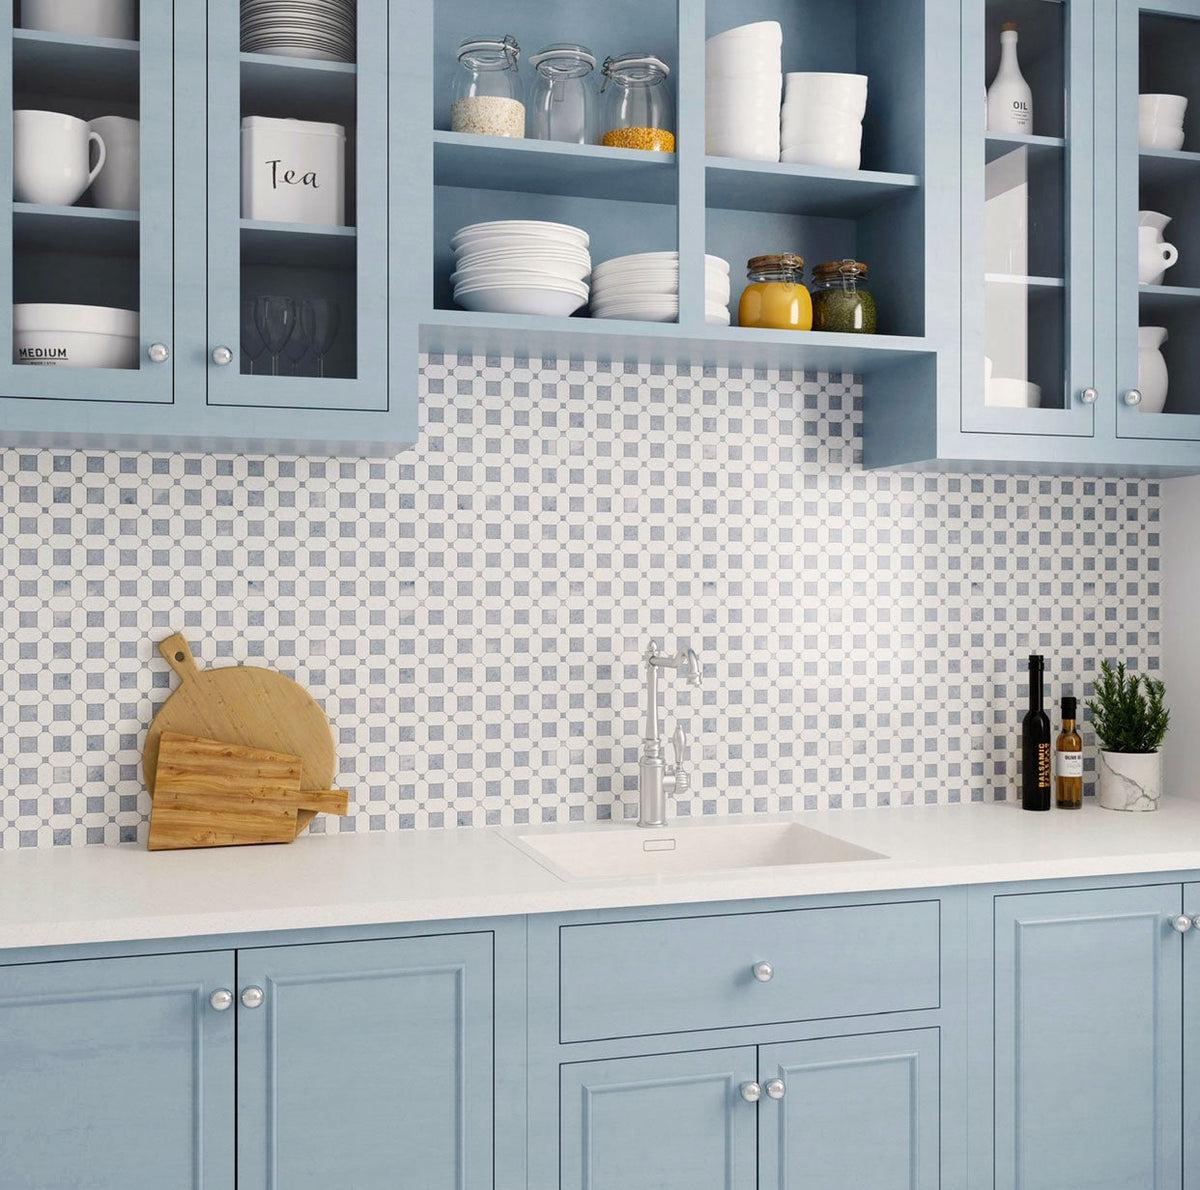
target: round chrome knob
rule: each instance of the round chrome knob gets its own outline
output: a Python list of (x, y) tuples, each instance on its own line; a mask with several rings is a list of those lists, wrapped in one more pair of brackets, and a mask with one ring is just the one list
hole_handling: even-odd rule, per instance
[(233, 994), (229, 989), (221, 988), (212, 992), (209, 998), (210, 1005), (215, 1011), (222, 1012), (227, 1010), (233, 1005)]
[(767, 1095), (770, 1099), (778, 1101), (784, 1097), (786, 1089), (785, 1085), (782, 1079), (774, 1078), (765, 1083), (764, 1089)]
[(1132, 407), (1138, 407), (1142, 402), (1143, 396), (1140, 390), (1132, 389), (1124, 394), (1124, 401), (1127, 406)]
[(1097, 389), (1089, 387), (1083, 390), (1080, 395), (1080, 398), (1083, 403), (1088, 405), (1096, 403), (1099, 395)]
[(166, 345), (160, 342), (155, 342), (148, 349), (147, 354), (150, 361), (159, 364), (166, 362), (169, 358), (170, 354), (169, 349)]
[(748, 1082), (741, 1084), (740, 1093), (743, 1100), (748, 1103), (756, 1103), (762, 1098), (762, 1089), (757, 1082)]
[(752, 968), (752, 973), (755, 980), (763, 983), (771, 981), (775, 973), (773, 965), (769, 962), (761, 961), (754, 964)]
[(233, 361), (233, 352), (229, 347), (222, 345), (215, 347), (212, 351), (212, 359), (215, 364), (219, 366), (227, 366)]
[(255, 1009), (260, 1007), (263, 1003), (265, 999), (265, 994), (262, 988), (254, 985), (246, 987), (242, 992), (241, 997), (241, 1004), (248, 1009)]
[(1193, 918), (1192, 923), (1199, 931), (1200, 929), (1200, 915)]
[(1192, 927), (1193, 923), (1191, 918), (1182, 914), (1171, 918), (1171, 924), (1174, 930), (1181, 934), (1188, 932)]

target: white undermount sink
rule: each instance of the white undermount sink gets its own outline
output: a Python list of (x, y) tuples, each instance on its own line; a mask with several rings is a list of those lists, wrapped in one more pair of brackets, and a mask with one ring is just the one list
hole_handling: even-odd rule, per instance
[(561, 878), (571, 880), (656, 876), (681, 876), (762, 868), (886, 859), (880, 854), (794, 822), (723, 824), (708, 823), (672, 825), (663, 829), (648, 829), (622, 823), (528, 833), (509, 837), (511, 842)]

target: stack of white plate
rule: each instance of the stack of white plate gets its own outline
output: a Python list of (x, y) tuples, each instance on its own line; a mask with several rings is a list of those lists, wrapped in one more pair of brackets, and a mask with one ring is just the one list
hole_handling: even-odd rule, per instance
[[(679, 311), (679, 266), (678, 251), (642, 253), (611, 259), (596, 266), (593, 279), (591, 313), (594, 318), (669, 322), (677, 320)], [(719, 257), (709, 255), (705, 257), (706, 322), (715, 325), (730, 325), (730, 265)]]
[(465, 309), (473, 311), (568, 316), (588, 302), (591, 270), (588, 233), (578, 228), (553, 222), (526, 220), (483, 222), (460, 229), (450, 241), (457, 263), (451, 279), (455, 301)]
[(867, 104), (868, 77), (863, 75), (831, 73), (789, 73), (786, 77), (786, 91), (782, 114), (782, 158), (784, 162), (831, 168), (858, 169), (861, 163), (862, 124)]
[(709, 39), (706, 44), (706, 152), (711, 155), (754, 160), (776, 161), (780, 159), (780, 104), (782, 89), (782, 28), (777, 21), (762, 21), (728, 30)]
[(241, 0), (241, 47), (243, 51), (331, 61), (354, 62), (356, 47), (356, 0)]

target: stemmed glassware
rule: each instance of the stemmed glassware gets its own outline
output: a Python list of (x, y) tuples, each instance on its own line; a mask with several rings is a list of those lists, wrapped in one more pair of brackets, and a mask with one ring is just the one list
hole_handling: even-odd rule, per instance
[(300, 299), (284, 296), (260, 295), (242, 302), (241, 338), (243, 357), (249, 361), (251, 375), (256, 371), (255, 363), (265, 352), (271, 356), (271, 375), (280, 376), (280, 359), (285, 359), (285, 369), (291, 376), (312, 375), (311, 364), (305, 364), (310, 352), (315, 359), (317, 377), (324, 378), (326, 358), (336, 340), (340, 325), (340, 307), (336, 302), (324, 299)]
[(278, 376), (280, 355), (295, 331), (297, 323), (297, 303), (293, 298), (278, 296), (259, 296), (254, 301), (254, 322), (272, 359), (272, 375)]
[(324, 379), (324, 361), (337, 336), (340, 319), (340, 310), (337, 302), (321, 299), (310, 299), (304, 301), (301, 306), (300, 316), (306, 337), (317, 359), (317, 376)]
[(311, 369), (305, 364), (310, 352), (311, 345), (302, 314), (304, 302), (300, 304), (301, 315), (297, 320), (295, 327), (283, 351), (283, 355), (287, 363), (289, 374), (293, 376), (309, 375)]
[(258, 329), (255, 314), (255, 300), (242, 300), (241, 305), (240, 338), (242, 358), (249, 363), (249, 374), (255, 374), (255, 363), (266, 349), (266, 344)]

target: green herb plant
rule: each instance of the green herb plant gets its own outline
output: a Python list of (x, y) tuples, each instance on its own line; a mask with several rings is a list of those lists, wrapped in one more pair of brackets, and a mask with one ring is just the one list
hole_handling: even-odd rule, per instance
[(1092, 725), (1104, 750), (1119, 753), (1153, 753), (1159, 749), (1169, 728), (1170, 713), (1164, 706), (1165, 688), (1163, 682), (1145, 675), (1129, 675), (1123, 661), (1114, 668), (1107, 660), (1101, 663), (1101, 674), (1096, 684), (1095, 697), (1087, 703)]

